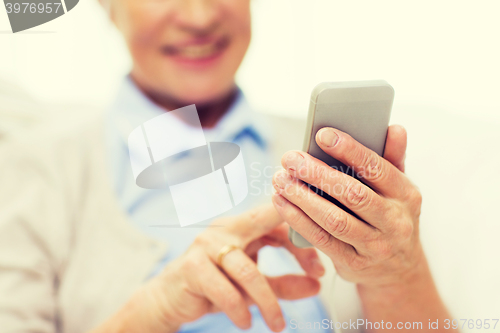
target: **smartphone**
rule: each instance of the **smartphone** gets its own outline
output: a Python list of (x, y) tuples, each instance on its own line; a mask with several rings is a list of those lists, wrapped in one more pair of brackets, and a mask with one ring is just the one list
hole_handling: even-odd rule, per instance
[[(352, 167), (347, 166), (325, 153), (317, 144), (315, 138), (318, 131), (325, 127), (332, 127), (347, 133), (360, 143), (382, 156), (384, 152), (386, 138), (394, 96), (394, 89), (385, 81), (379, 80), (371, 81), (339, 82), (321, 83), (313, 89), (310, 102), (303, 151), (324, 162), (329, 166), (356, 178), (356, 174)], [(289, 238), (296, 247), (312, 247), (309, 242), (290, 227)], [(310, 185), (311, 189), (354, 216), (356, 215), (334, 198)]]

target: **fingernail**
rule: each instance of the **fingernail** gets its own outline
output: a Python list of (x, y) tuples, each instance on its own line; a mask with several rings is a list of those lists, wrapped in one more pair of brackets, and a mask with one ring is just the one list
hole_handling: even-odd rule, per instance
[(333, 129), (329, 128), (323, 128), (325, 129), (321, 129), (319, 133), (318, 138), (321, 144), (328, 147), (333, 147), (338, 141), (338, 136)]
[(296, 171), (300, 170), (304, 162), (304, 157), (300, 154), (296, 152), (290, 152), (286, 155), (285, 160), (285, 167), (290, 170), (292, 171)]
[(273, 322), (273, 326), (275, 329), (280, 331), (284, 329), (285, 325), (285, 322), (283, 318), (281, 317), (277, 317)]
[(274, 179), (277, 190), (284, 189), (287, 185), (291, 183), (293, 179), (293, 177), (285, 171), (281, 171), (276, 174)]
[(274, 200), (277, 205), (281, 207), (283, 207), (286, 203), (286, 199), (279, 194), (275, 194), (274, 196)]

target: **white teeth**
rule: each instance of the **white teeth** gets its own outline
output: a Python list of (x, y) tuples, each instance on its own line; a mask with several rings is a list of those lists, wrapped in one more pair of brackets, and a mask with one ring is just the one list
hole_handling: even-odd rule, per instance
[(188, 46), (183, 48), (179, 50), (179, 54), (187, 58), (193, 59), (206, 58), (214, 54), (218, 51), (218, 49), (215, 44), (209, 44), (211, 45), (197, 46)]

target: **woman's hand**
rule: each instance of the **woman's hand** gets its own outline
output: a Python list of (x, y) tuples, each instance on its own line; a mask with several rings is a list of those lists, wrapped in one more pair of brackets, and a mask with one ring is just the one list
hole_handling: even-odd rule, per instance
[[(325, 128), (318, 132), (316, 140), (320, 148), (328, 154), (352, 168), (356, 174), (364, 183), (331, 167), (303, 152), (288, 152), (283, 156), (282, 163), (285, 170), (276, 173), (273, 181), (277, 192), (272, 199), (276, 208), (281, 215), (294, 229), (331, 258), (340, 276), (350, 281), (366, 286), (382, 286), (401, 283), (410, 280), (422, 265), (424, 259), (418, 236), (419, 217), (422, 198), (418, 190), (404, 174), (404, 156), (406, 145), (406, 133), (402, 127), (391, 127), (389, 131), (385, 159), (360, 144), (347, 134), (335, 129)], [(315, 193), (304, 182), (308, 183), (332, 196), (353, 212), (356, 216), (350, 214)]]
[[(419, 240), (419, 218), (422, 198), (418, 190), (403, 173), (406, 147), (406, 131), (401, 126), (390, 126), (383, 158), (360, 144), (348, 135), (336, 129), (326, 128), (318, 132), (316, 140), (322, 150), (350, 167), (364, 183), (329, 166), (305, 153), (299, 152), (287, 152), (281, 161), (286, 171), (277, 172), (273, 181), (277, 192), (272, 199), (279, 213), (294, 229), (331, 258), (339, 275), (345, 279), (356, 283), (361, 300), (365, 318), (371, 323), (378, 322), (379, 328), (364, 326), (363, 330), (369, 332), (381, 332), (407, 322), (413, 323), (411, 331), (420, 331), (413, 324), (426, 323), (430, 320), (442, 322), (450, 317), (436, 289)], [(350, 214), (313, 192), (304, 181), (329, 194), (354, 213)]]
[[(193, 321), (208, 313), (224, 311), (236, 326), (244, 329), (251, 327), (251, 315), (247, 307), (254, 303), (258, 306), (263, 317), (269, 327), (274, 331), (281, 331), (286, 325), (278, 303), (278, 299), (299, 299), (315, 295), (319, 290), (320, 285), (317, 279), (325, 272), (314, 249), (298, 249), (291, 244), (287, 237), (287, 228), (272, 205), (268, 205), (239, 216), (220, 219), (214, 222), (215, 226), (209, 228), (200, 234), (184, 254), (166, 266), (162, 273), (153, 279), (137, 292), (118, 316), (125, 321), (122, 325), (129, 332), (163, 333), (176, 331), (182, 324)], [(289, 250), (296, 258), (307, 275), (288, 275), (277, 277), (267, 277), (261, 274), (257, 267), (257, 251), (265, 245), (282, 246)], [(223, 247), (229, 244), (240, 247), (229, 252), (223, 257), (220, 268), (216, 263), (218, 255)], [(108, 325), (106, 332), (114, 332)], [(119, 319), (111, 319), (116, 323)]]

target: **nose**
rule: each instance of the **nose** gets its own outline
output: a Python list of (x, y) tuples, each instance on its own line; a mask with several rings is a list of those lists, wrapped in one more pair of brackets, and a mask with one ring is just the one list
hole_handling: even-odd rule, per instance
[(218, 0), (180, 0), (180, 6), (176, 16), (176, 20), (180, 27), (195, 33), (202, 34), (210, 33), (217, 25), (219, 12), (217, 4)]

